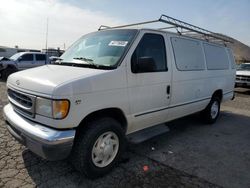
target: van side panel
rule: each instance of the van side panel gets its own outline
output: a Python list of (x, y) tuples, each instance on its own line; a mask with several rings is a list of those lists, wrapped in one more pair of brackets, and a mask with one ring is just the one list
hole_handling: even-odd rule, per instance
[(230, 56), (231, 51), (227, 48), (214, 44), (208, 44), (207, 42), (203, 42), (203, 44), (206, 60), (207, 67), (209, 76), (212, 76), (211, 81), (214, 81), (211, 83), (215, 86), (211, 89), (220, 87), (222, 89), (223, 93), (223, 101), (225, 101), (228, 97), (233, 96), (234, 87), (235, 81), (235, 67), (231, 67), (233, 63)]
[[(213, 94), (217, 90), (223, 90), (223, 99), (229, 99), (233, 97), (234, 79), (235, 70), (232, 70), (229, 61), (228, 53), (225, 47), (219, 46), (220, 50), (217, 55), (219, 60), (224, 59), (224, 64), (221, 70), (216, 69), (208, 70), (206, 54), (204, 48), (204, 42), (197, 40), (174, 35), (172, 37), (170, 34), (169, 40), (169, 44), (171, 44), (172, 48), (171, 54), (172, 58), (173, 71), (172, 92), (171, 100), (168, 115), (168, 120), (172, 120), (190, 114), (200, 111), (206, 108)], [(178, 49), (178, 44), (172, 41), (177, 38), (182, 43), (181, 47), (182, 48)], [(178, 63), (182, 63), (180, 59), (187, 64), (186, 66), (181, 66), (185, 68), (181, 70), (178, 68), (181, 67)], [(189, 66), (187, 61), (192, 64), (197, 66), (196, 70), (194, 66)], [(192, 49), (199, 48), (199, 50), (190, 51), (191, 47)], [(211, 50), (216, 51), (212, 45)], [(216, 56), (209, 59), (216, 59)], [(185, 53), (188, 49), (189, 54)], [(191, 61), (200, 61), (194, 63)], [(204, 69), (202, 69), (204, 64), (205, 64)], [(183, 57), (176, 57), (177, 55)], [(200, 58), (202, 55), (203, 59)], [(220, 63), (219, 61), (216, 63)]]

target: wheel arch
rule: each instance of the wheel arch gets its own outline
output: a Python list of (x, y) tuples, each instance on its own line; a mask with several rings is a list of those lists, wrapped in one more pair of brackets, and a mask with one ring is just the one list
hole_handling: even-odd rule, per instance
[(97, 118), (105, 117), (109, 117), (114, 119), (120, 123), (122, 127), (125, 132), (127, 131), (127, 121), (126, 117), (124, 113), (121, 109), (117, 108), (105, 108), (107, 109), (103, 109), (92, 112), (86, 116), (84, 118), (81, 122), (77, 128), (77, 129), (85, 127), (86, 122), (92, 121), (96, 119)]
[(218, 97), (220, 100), (221, 102), (223, 98), (223, 90), (221, 89), (219, 89), (217, 90), (213, 93), (212, 98)]

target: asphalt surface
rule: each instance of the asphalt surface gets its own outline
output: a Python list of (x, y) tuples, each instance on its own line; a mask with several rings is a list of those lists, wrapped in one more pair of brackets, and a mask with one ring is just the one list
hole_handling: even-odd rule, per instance
[(111, 173), (102, 178), (95, 180), (91, 180), (87, 179), (73, 168), (67, 160), (52, 162), (47, 161), (38, 157), (14, 140), (7, 130), (2, 117), (2, 108), (7, 102), (5, 82), (0, 82), (0, 187), (108, 187), (195, 187), (250, 187), (250, 115), (250, 90), (242, 89), (237, 89), (236, 100), (223, 104), (221, 116), (216, 124), (212, 125), (204, 125), (198, 113), (166, 124), (170, 127), (170, 132), (154, 138), (143, 143), (136, 145), (130, 144), (128, 149), (120, 163)]

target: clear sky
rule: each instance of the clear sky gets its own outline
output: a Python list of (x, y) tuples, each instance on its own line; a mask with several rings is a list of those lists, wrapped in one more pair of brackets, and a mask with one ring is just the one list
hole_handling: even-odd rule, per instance
[(153, 1), (145, 0), (56, 0), (0, 0), (0, 46), (13, 46), (18, 45), (19, 47), (40, 49), (45, 48), (46, 28), (46, 20), (49, 19), (48, 47), (59, 47), (63, 48), (65, 43), (66, 48), (82, 35), (95, 30), (102, 24), (114, 26), (113, 25), (150, 20), (158, 18), (162, 13), (207, 29), (216, 32), (225, 34), (234, 38), (250, 46), (250, 0), (158, 0)]

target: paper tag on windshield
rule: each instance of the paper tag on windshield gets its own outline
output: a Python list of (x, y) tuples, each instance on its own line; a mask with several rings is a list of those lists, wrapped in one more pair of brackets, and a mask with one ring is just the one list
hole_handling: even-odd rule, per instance
[(109, 44), (109, 46), (120, 46), (125, 47), (127, 45), (128, 41), (111, 41)]

